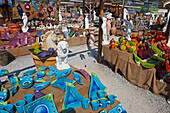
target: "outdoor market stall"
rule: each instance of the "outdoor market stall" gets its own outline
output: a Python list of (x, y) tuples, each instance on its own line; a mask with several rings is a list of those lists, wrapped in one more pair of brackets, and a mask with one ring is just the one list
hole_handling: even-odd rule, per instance
[[(63, 104), (64, 100), (65, 92), (64, 93), (61, 89), (53, 87), (51, 85), (41, 91), (42, 92), (45, 94), (48, 94), (53, 93), (54, 97), (54, 102), (58, 112), (59, 113), (63, 112), (62, 109)], [(34, 94), (34, 91), (32, 87), (27, 89), (23, 89), (23, 88), (19, 86), (19, 90), (18, 91), (14, 96), (9, 98), (8, 102), (10, 102), (10, 104), (13, 104), (20, 100), (23, 100), (24, 99), (24, 95), (29, 94)], [(76, 85), (76, 88), (81, 95), (86, 98), (88, 98), (88, 93), (90, 85), (90, 79), (86, 80), (86, 78), (82, 76), (82, 80), (83, 86), (79, 84)], [(72, 111), (73, 112), (81, 112), (85, 113), (86, 112), (94, 112), (92, 109), (91, 105), (90, 104), (89, 109), (86, 110), (82, 108), (77, 108)], [(109, 111), (113, 108), (115, 108), (120, 102), (116, 100), (115, 100), (114, 104), (109, 106), (107, 106), (106, 110)], [(71, 67), (73, 68), (72, 70), (71, 74), (66, 78), (71, 79), (73, 79), (73, 74), (72, 72), (73, 72), (78, 69), (75, 69), (77, 68)], [(48, 76), (42, 77), (45, 78), (43, 79), (47, 81), (51, 80), (49, 81), (54, 81), (55, 79), (56, 78), (50, 79), (46, 77)], [(98, 109), (100, 110), (94, 111), (97, 112), (98, 112), (102, 110), (102, 108)], [(49, 69), (47, 69), (46, 72), (49, 72)], [(34, 76), (36, 76), (35, 73)], [(37, 68), (39, 68), (38, 66)], [(35, 84), (37, 84), (36, 82)], [(8, 88), (10, 88), (9, 86)]]
[(157, 79), (156, 72), (157, 72), (155, 68), (147, 69), (141, 66), (138, 66), (133, 59), (134, 59), (133, 54), (126, 51), (122, 51), (117, 48), (111, 50), (109, 45), (105, 45), (107, 46), (103, 46), (103, 49), (104, 59), (109, 62), (110, 65), (114, 67), (115, 71), (116, 74), (118, 70), (120, 70), (125, 78), (132, 83), (142, 88), (150, 90), (155, 94), (158, 95), (158, 94), (162, 94), (162, 95), (167, 97), (170, 96), (170, 84), (165, 82), (161, 82), (161, 81)]

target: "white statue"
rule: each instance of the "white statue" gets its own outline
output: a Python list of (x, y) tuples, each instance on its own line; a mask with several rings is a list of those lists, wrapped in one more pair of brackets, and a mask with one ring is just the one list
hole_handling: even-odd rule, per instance
[(28, 30), (28, 28), (27, 23), (28, 19), (25, 13), (23, 13), (22, 20), (23, 18), (23, 23), (22, 30), (23, 32), (27, 32)]
[(85, 20), (85, 29), (89, 29), (89, 25), (88, 14), (84, 14), (86, 15)]
[(122, 21), (126, 23), (127, 24), (128, 24), (127, 32), (126, 37), (126, 39), (131, 40), (130, 36), (131, 34), (132, 27), (133, 23), (132, 20), (128, 21), (129, 20), (122, 19)]
[(49, 48), (54, 48), (55, 51), (57, 48), (57, 44), (56, 46), (55, 42), (60, 40), (59, 37), (58, 38), (53, 30), (51, 30), (45, 33), (46, 34), (41, 35), (41, 37), (42, 43), (41, 41), (42, 46), (42, 50), (47, 50), (47, 52)]
[(149, 24), (150, 26), (153, 25), (153, 17), (150, 18), (150, 23)]
[[(124, 9), (123, 12), (124, 10), (123, 15), (123, 19), (127, 20), (128, 11), (125, 7)], [(125, 25), (125, 22), (122, 24)]]
[(109, 42), (107, 40), (107, 25), (106, 24), (107, 18), (103, 16), (102, 20), (103, 20), (102, 26), (100, 27), (102, 27), (103, 35), (103, 40), (102, 44), (105, 45), (109, 44)]
[(57, 46), (57, 51), (56, 64), (55, 64), (57, 68), (57, 69), (62, 70), (70, 68), (69, 64), (68, 63), (68, 55), (69, 49), (68, 48), (69, 46), (67, 42), (65, 41), (60, 41)]
[(170, 12), (169, 10), (167, 17), (167, 21), (165, 27), (163, 28), (163, 32), (166, 32), (168, 24), (168, 23), (170, 16)]
[(94, 21), (95, 20), (97, 20), (96, 13), (95, 9), (93, 12)]
[(83, 35), (83, 37), (86, 37), (86, 32), (84, 30)]
[(59, 19), (60, 23), (62, 21), (62, 17), (60, 9), (59, 11)]
[(80, 15), (83, 15), (83, 11), (84, 10), (80, 9)]

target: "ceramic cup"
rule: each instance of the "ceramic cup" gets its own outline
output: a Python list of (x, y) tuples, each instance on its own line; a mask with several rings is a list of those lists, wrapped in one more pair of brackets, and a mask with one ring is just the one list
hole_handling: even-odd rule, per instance
[(109, 104), (114, 104), (114, 102), (116, 98), (116, 96), (114, 95), (110, 95), (108, 96), (109, 102)]
[(3, 111), (4, 110), (10, 113), (14, 113), (13, 109), (13, 105), (11, 104), (7, 104), (7, 105), (3, 107)]
[(89, 107), (90, 100), (85, 98), (86, 99), (84, 99), (80, 102), (82, 102), (82, 108), (84, 109), (88, 109)]
[(18, 113), (23, 113), (24, 112), (23, 107), (25, 104), (26, 103), (25, 100), (22, 100), (18, 101), (14, 104)]
[(104, 98), (107, 92), (106, 92), (103, 90), (99, 90), (98, 93), (99, 98)]
[(91, 100), (92, 108), (95, 112), (96, 111), (99, 109), (99, 101), (97, 100), (93, 100), (92, 102)]
[(106, 98), (101, 98), (100, 100), (101, 104), (101, 108), (106, 108), (107, 107), (108, 99)]
[(34, 98), (33, 94), (28, 94), (24, 96), (24, 100), (28, 103), (32, 102), (33, 100), (33, 96)]

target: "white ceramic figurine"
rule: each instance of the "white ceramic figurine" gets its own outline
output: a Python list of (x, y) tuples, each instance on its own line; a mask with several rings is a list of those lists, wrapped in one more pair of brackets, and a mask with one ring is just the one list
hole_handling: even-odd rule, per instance
[(28, 19), (25, 13), (23, 13), (22, 20), (23, 18), (23, 23), (22, 30), (23, 32), (27, 32), (29, 28), (28, 29), (27, 23)]

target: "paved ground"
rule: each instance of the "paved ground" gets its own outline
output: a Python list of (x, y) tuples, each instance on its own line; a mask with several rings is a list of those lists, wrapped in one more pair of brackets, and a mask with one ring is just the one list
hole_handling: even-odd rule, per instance
[[(111, 67), (108, 66), (107, 62), (103, 61), (102, 64), (98, 64), (96, 60), (97, 58), (97, 46), (93, 46), (81, 45), (83, 46), (70, 47), (70, 51), (72, 51), (69, 55), (69, 64), (70, 64), (77, 68), (85, 69), (89, 73), (93, 72), (97, 74), (101, 80), (104, 85), (108, 88), (107, 91), (108, 94), (113, 94), (117, 96), (118, 97), (117, 99), (121, 102), (123, 106), (127, 111), (129, 113), (169, 113), (170, 111), (170, 105), (168, 104), (167, 103), (165, 99), (157, 95), (153, 95), (150, 91), (146, 90), (143, 89), (131, 84), (123, 77), (119, 74), (115, 74), (112, 70)], [(23, 71), (25, 71), (29, 69), (35, 68), (35, 65), (31, 57), (32, 56), (26, 55), (28, 56), (23, 56), (16, 59), (6, 66), (2, 67), (1, 65), (0, 68), (1, 69), (5, 68), (9, 70), (10, 72), (15, 73), (20, 76), (20, 74), (21, 76)]]

